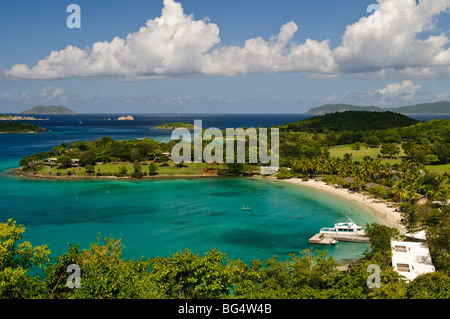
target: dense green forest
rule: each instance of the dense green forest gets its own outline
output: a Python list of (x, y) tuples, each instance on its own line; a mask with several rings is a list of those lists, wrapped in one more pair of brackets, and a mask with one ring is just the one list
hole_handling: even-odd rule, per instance
[(191, 124), (180, 122), (174, 122), (172, 123), (168, 123), (160, 124), (154, 127), (154, 129), (170, 129), (172, 130), (178, 128), (185, 128), (189, 130), (191, 130), (195, 129), (195, 126)]
[(419, 121), (413, 119), (399, 113), (387, 112), (349, 111), (345, 112), (340, 112), (313, 117), (308, 119), (288, 124), (280, 127), (293, 132), (312, 132), (323, 133), (327, 131), (349, 131), (354, 132), (361, 131), (380, 130), (408, 126), (418, 123)]
[(324, 105), (310, 109), (306, 114), (320, 115), (323, 114), (339, 112), (350, 111), (371, 111), (382, 112), (389, 111), (397, 113), (408, 114), (450, 114), (450, 101), (438, 101), (440, 102), (428, 103), (424, 103), (413, 105), (404, 106), (393, 108), (382, 108), (374, 106), (360, 106), (345, 104), (330, 104)]
[[(403, 225), (410, 231), (425, 230), (430, 251), (436, 272), (420, 276), (409, 284), (402, 280), (390, 265), (390, 239), (398, 235), (394, 230), (380, 225), (365, 225), (373, 243), (363, 258), (345, 270), (338, 270), (336, 262), (330, 256), (304, 251), (287, 261), (274, 258), (264, 261), (256, 260), (247, 265), (238, 260), (229, 260), (219, 251), (213, 250), (200, 257), (189, 251), (175, 253), (172, 257), (159, 257), (147, 260), (127, 261), (121, 258), (122, 247), (120, 240), (107, 239), (103, 246), (99, 241), (87, 250), (80, 251), (77, 246), (70, 246), (67, 254), (57, 257), (55, 264), (48, 264), (48, 247), (31, 248), (31, 242), (23, 246), (15, 244), (24, 230), (11, 221), (1, 226), (3, 250), (0, 262), (0, 296), (19, 298), (37, 296), (44, 298), (450, 298), (450, 176), (448, 171), (437, 173), (427, 169), (430, 164), (448, 164), (450, 160), (450, 120), (434, 120), (427, 122), (419, 122), (390, 113), (346, 112), (304, 122), (284, 125), (280, 134), (280, 167), (277, 178), (321, 179), (328, 183), (371, 195), (393, 203), (401, 213)], [(73, 142), (69, 145), (64, 143), (46, 152), (24, 157), (19, 163), (25, 171), (32, 171), (43, 165), (42, 160), (48, 157), (57, 157), (61, 167), (75, 158), (79, 159), (82, 167), (95, 168), (96, 163), (123, 162), (135, 163), (137, 169), (127, 174), (135, 174), (141, 163), (150, 162), (160, 167), (170, 161), (165, 155), (178, 141), (160, 143), (147, 139), (118, 141), (105, 137), (94, 141)], [(65, 268), (73, 262), (83, 267), (84, 288), (71, 290), (64, 286)], [(215, 167), (223, 175), (252, 175), (258, 165), (230, 163)], [(367, 289), (367, 264), (382, 264), (382, 289)], [(46, 275), (44, 279), (29, 277), (27, 267), (46, 264)], [(351, 144), (354, 150), (339, 157), (330, 157), (330, 147)], [(361, 148), (380, 149), (379, 156), (354, 159)], [(398, 157), (400, 147), (405, 154), (394, 162), (388, 161)], [(388, 118), (384, 124), (380, 124), (380, 115)], [(214, 164), (205, 163), (205, 167), (214, 168)], [(364, 126), (367, 130), (354, 130)]]
[(48, 131), (44, 128), (34, 125), (26, 123), (21, 123), (13, 121), (0, 121), (0, 133), (37, 133), (44, 132)]
[[(34, 247), (30, 242), (20, 240), (25, 231), (24, 227), (10, 220), (5, 223), (0, 223), (0, 241), (2, 245), (0, 264), (0, 298), (17, 299), (21, 298), (58, 299), (68, 298), (73, 299), (176, 299), (180, 298), (211, 299), (227, 298), (234, 299), (356, 299), (390, 298), (397, 299), (407, 298), (446, 299), (450, 298), (450, 278), (448, 272), (441, 270), (420, 276), (410, 283), (405, 282), (390, 266), (390, 238), (395, 235), (395, 230), (376, 224), (367, 225), (368, 236), (373, 240), (363, 258), (344, 269), (339, 269), (336, 261), (324, 252), (307, 250), (291, 255), (291, 260), (280, 260), (275, 256), (267, 260), (253, 260), (250, 265), (239, 260), (227, 259), (226, 255), (216, 249), (206, 252), (203, 257), (188, 250), (177, 252), (171, 256), (134, 260), (127, 260), (122, 257), (124, 247), (120, 239), (109, 238), (99, 239), (87, 249), (80, 250), (78, 245), (69, 245), (67, 253), (58, 256), (54, 262), (49, 262), (50, 251), (46, 245)], [(378, 264), (381, 269), (381, 288), (368, 288), (367, 281), (370, 274), (366, 270), (370, 264)], [(68, 266), (76, 264), (81, 270), (81, 279), (78, 283), (72, 278)], [(28, 274), (28, 269), (39, 266), (45, 269), (44, 277), (34, 277)]]

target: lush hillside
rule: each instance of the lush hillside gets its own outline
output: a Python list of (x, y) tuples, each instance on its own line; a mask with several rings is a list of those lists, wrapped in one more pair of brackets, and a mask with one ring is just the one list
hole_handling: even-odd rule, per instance
[(309, 110), (306, 114), (319, 115), (327, 114), (336, 112), (353, 111), (371, 111), (382, 112), (389, 111), (398, 113), (409, 114), (450, 114), (450, 102), (446, 101), (440, 101), (442, 102), (429, 103), (425, 103), (413, 105), (394, 108), (381, 108), (374, 106), (369, 106), (365, 107), (347, 104), (329, 104), (313, 108)]
[(387, 112), (348, 111), (347, 111), (345, 112), (338, 112), (310, 118), (305, 120), (287, 124), (281, 127), (291, 131), (301, 131), (321, 133), (325, 131), (362, 131), (379, 130), (409, 126), (420, 122), (399, 113)]
[(14, 122), (4, 121), (0, 121), (0, 133), (36, 133), (48, 131), (46, 129), (38, 126), (25, 123)]
[(375, 111), (380, 112), (384, 110), (380, 108), (375, 106), (370, 106), (366, 107), (347, 104), (328, 104), (322, 106), (316, 107), (309, 110), (306, 114), (319, 115), (327, 114), (332, 113), (338, 112), (353, 111)]
[(31, 109), (21, 112), (21, 114), (75, 114), (77, 113), (70, 109), (63, 106), (60, 106), (52, 105), (50, 106), (38, 106), (34, 107)]
[(401, 107), (389, 110), (400, 113), (408, 113), (413, 114), (411, 113), (427, 114), (425, 113), (432, 114), (449, 114), (450, 112), (450, 102), (446, 101), (440, 101), (442, 102), (430, 103), (426, 103), (408, 106)]

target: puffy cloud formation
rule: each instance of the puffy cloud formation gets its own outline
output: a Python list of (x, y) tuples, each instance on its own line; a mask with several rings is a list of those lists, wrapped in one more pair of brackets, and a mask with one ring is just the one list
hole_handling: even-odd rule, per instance
[(449, 11), (450, 6), (450, 0), (422, 0), (418, 3), (414, 0), (379, 0), (379, 9), (376, 23), (369, 18), (363, 17), (356, 23), (347, 27), (340, 46), (334, 50), (333, 56), (340, 72), (378, 71), (390, 68), (413, 71), (420, 73), (423, 68), (438, 67), (450, 67), (450, 50), (444, 48), (450, 42), (444, 33), (437, 36), (430, 36), (424, 40), (416, 37), (423, 32), (434, 29), (437, 14)]
[[(330, 49), (328, 41), (319, 42), (308, 38), (304, 43), (297, 43), (292, 40), (299, 27), (293, 22), (289, 22), (282, 26), (278, 35), (273, 37), (267, 41), (260, 37), (247, 40), (243, 46), (220, 46), (219, 29), (217, 25), (205, 20), (195, 20), (193, 16), (185, 14), (181, 5), (173, 0), (164, 0), (164, 7), (160, 17), (147, 21), (146, 25), (123, 39), (116, 37), (110, 42), (97, 42), (89, 49), (85, 50), (70, 46), (60, 51), (55, 51), (32, 67), (22, 64), (17, 64), (5, 72), (5, 76), (13, 78), (38, 79), (51, 79), (71, 77), (114, 77), (131, 80), (173, 76), (233, 76), (255, 73), (306, 72), (312, 76), (332, 76), (351, 73), (375, 73), (382, 74), (387, 70), (398, 70), (409, 76), (432, 76), (437, 74), (448, 76), (450, 72), (450, 49), (445, 49), (450, 41), (444, 33), (421, 39), (417, 37), (425, 31), (434, 30), (437, 15), (450, 10), (450, 0), (422, 0), (418, 3), (414, 0), (378, 0), (380, 10), (369, 17), (363, 17), (355, 24), (347, 26), (340, 45), (334, 49)], [(375, 16), (378, 20), (375, 26), (373, 22)]]
[(423, 86), (414, 84), (411, 80), (406, 80), (400, 83), (388, 84), (385, 88), (375, 91), (381, 95), (383, 99), (388, 98), (393, 98), (402, 97), (403, 99), (412, 100), (416, 92), (420, 90)]

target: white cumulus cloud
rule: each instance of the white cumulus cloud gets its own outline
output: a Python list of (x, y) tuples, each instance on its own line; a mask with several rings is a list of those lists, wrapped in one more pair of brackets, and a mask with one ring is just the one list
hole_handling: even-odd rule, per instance
[(378, 0), (380, 10), (377, 13), (380, 20), (375, 28), (368, 18), (364, 17), (354, 24), (347, 26), (341, 45), (334, 50), (333, 55), (340, 72), (378, 71), (390, 68), (399, 69), (419, 70), (432, 67), (450, 67), (450, 50), (444, 48), (450, 41), (444, 33), (430, 36), (424, 39), (419, 39), (418, 35), (425, 31), (433, 30), (437, 15), (448, 11), (450, 7), (450, 0), (422, 0), (418, 3), (414, 0)]
[(385, 88), (377, 90), (376, 93), (381, 94), (383, 100), (390, 98), (398, 98), (400, 97), (406, 100), (413, 100), (414, 96), (422, 87), (422, 86), (418, 84), (414, 84), (411, 80), (406, 80), (400, 83), (396, 83), (388, 84)]
[(296, 43), (293, 38), (299, 27), (292, 20), (281, 27), (279, 34), (267, 40), (260, 37), (249, 39), (241, 46), (220, 46), (219, 26), (207, 20), (196, 20), (194, 16), (185, 14), (181, 5), (173, 0), (164, 0), (164, 6), (160, 17), (150, 20), (136, 32), (128, 34), (126, 38), (115, 37), (111, 42), (95, 42), (90, 49), (85, 49), (69, 46), (60, 51), (55, 51), (32, 67), (18, 63), (4, 73), (6, 77), (24, 79), (52, 79), (72, 77), (112, 77), (131, 80), (176, 76), (234, 76), (256, 73), (305, 72), (313, 77), (333, 77), (338, 75), (351, 73), (358, 74), (387, 74), (386, 70), (397, 70), (413, 77), (441, 75), (446, 76), (450, 75), (450, 49), (445, 49), (450, 41), (444, 33), (431, 35), (425, 38), (418, 37), (425, 31), (434, 30), (438, 15), (447, 12), (450, 8), (450, 0), (394, 0), (378, 0), (380, 9), (377, 13), (380, 18), (378, 27), (373, 28), (367, 17), (363, 17), (354, 24), (347, 26), (340, 45), (333, 49), (329, 48), (329, 40), (319, 41), (308, 39), (303, 43)]

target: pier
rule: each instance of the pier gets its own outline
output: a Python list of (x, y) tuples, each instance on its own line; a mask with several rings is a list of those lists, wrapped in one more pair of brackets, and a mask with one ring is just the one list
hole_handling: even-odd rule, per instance
[(319, 233), (310, 238), (309, 241), (310, 244), (331, 245), (336, 243), (335, 241), (353, 242), (364, 243), (370, 243), (370, 239), (364, 236), (349, 236), (338, 234), (328, 235), (330, 234), (321, 234)]

